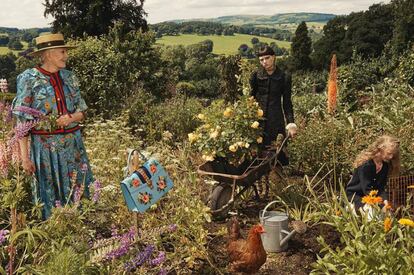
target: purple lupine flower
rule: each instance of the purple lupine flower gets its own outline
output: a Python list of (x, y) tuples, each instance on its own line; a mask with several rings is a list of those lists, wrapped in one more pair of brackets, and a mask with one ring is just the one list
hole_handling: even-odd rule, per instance
[(135, 236), (135, 232), (132, 228), (131, 230), (124, 234), (120, 236), (120, 246), (107, 253), (103, 258), (105, 261), (109, 261), (120, 257), (128, 253), (133, 242)]
[(152, 266), (156, 266), (161, 264), (161, 263), (165, 261), (166, 257), (165, 253), (164, 251), (160, 251), (157, 257), (156, 257), (150, 261), (150, 263)]
[(162, 270), (161, 268), (158, 274), (159, 275), (167, 275), (168, 274), (167, 270), (162, 268)]
[(74, 199), (74, 203), (78, 203), (80, 201), (82, 193), (81, 191), (81, 187), (77, 185), (75, 187)]
[(30, 131), (32, 128), (36, 126), (39, 122), (39, 120), (32, 120), (30, 121), (29, 121), (18, 123), (17, 124), (14, 128), (14, 136), (9, 140), (8, 145), (10, 147), (12, 147), (14, 143), (26, 136)]
[(0, 229), (0, 245), (1, 245), (6, 241), (6, 237), (9, 232), (10, 231), (2, 229), (1, 231)]
[(44, 115), (44, 113), (36, 109), (30, 107), (24, 106), (18, 106), (13, 109), (14, 111), (18, 111), (27, 114), (32, 115), (34, 117), (43, 117)]
[(133, 271), (134, 270), (138, 267), (142, 265), (151, 255), (155, 247), (153, 246), (155, 245), (149, 245), (143, 250), (145, 251), (140, 252), (137, 256), (125, 264), (125, 270), (129, 271)]
[(93, 182), (93, 187), (94, 191), (92, 200), (94, 203), (98, 202), (98, 201), (100, 197), (101, 189), (102, 185), (101, 187), (101, 182), (99, 180), (95, 180), (94, 184)]
[(56, 200), (55, 203), (55, 207), (57, 208), (61, 208), (62, 206), (61, 201), (60, 200)]

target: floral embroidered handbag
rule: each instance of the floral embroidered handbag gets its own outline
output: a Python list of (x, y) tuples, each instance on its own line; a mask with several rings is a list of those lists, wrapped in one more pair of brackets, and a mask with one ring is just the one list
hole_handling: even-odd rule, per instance
[[(127, 166), (125, 169), (126, 178), (121, 183), (121, 189), (126, 203), (130, 211), (139, 212), (145, 212), (150, 206), (154, 204), (173, 187), (173, 183), (163, 167), (157, 160), (153, 159), (146, 160), (147, 159), (136, 150), (133, 150), (129, 153), (128, 158)], [(135, 153), (140, 154), (142, 159), (147, 161), (141, 166), (137, 166), (131, 165)]]

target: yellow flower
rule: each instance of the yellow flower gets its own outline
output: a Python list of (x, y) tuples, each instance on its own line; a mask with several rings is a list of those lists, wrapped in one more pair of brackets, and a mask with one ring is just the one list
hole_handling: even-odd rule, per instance
[(232, 114), (232, 109), (228, 107), (227, 107), (225, 111), (223, 113), (224, 117), (230, 117)]
[(262, 137), (258, 137), (256, 141), (257, 141), (258, 144), (261, 144), (263, 142), (263, 138)]
[(382, 203), (383, 199), (380, 197), (374, 197), (367, 195), (369, 196), (365, 196), (362, 198), (362, 202), (365, 204), (372, 205)]
[(229, 149), (231, 152), (236, 152), (237, 150), (237, 146), (233, 145), (231, 145), (230, 144)]
[(188, 136), (188, 138), (190, 142), (191, 143), (197, 140), (198, 139), (198, 135), (193, 133), (189, 133)]
[(215, 132), (210, 133), (210, 138), (214, 138), (213, 139), (217, 138), (218, 134), (219, 134), (218, 131), (213, 131)]
[(371, 190), (370, 193), (362, 198), (362, 202), (369, 205), (378, 204), (383, 202), (383, 199), (380, 197), (378, 196), (377, 198), (378, 191), (376, 190)]
[(369, 192), (369, 196), (371, 196), (372, 197), (377, 195), (378, 193), (378, 191), (377, 190), (373, 190)]
[(210, 155), (202, 155), (202, 159), (206, 160), (207, 161), (213, 161), (214, 160), (214, 156)]
[(259, 126), (259, 122), (256, 121), (252, 123), (251, 128), (257, 129)]
[(205, 118), (204, 114), (200, 114), (202, 113), (198, 114), (197, 116), (200, 120), (204, 120)]
[(258, 109), (257, 114), (258, 117), (262, 117), (264, 113), (262, 109)]
[(236, 143), (238, 145), (236, 146), (243, 147), (244, 146), (244, 142), (242, 141), (240, 141)]
[(403, 218), (399, 220), (398, 223), (402, 225), (411, 226), (409, 227), (414, 227), (414, 221), (410, 220), (412, 219)]
[(246, 142), (245, 145), (244, 143), (245, 148), (249, 148), (250, 146), (250, 144)]
[(386, 219), (385, 217), (384, 224), (384, 231), (387, 232), (391, 229), (392, 225), (392, 221), (388, 216)]

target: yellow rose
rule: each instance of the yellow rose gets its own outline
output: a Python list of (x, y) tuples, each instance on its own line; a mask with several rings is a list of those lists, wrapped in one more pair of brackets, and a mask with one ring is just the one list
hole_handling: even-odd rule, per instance
[(257, 129), (259, 126), (259, 122), (256, 121), (252, 123), (251, 128)]
[(231, 152), (236, 152), (237, 150), (237, 146), (233, 145), (231, 145), (230, 144), (229, 149)]
[(261, 144), (263, 142), (263, 138), (262, 137), (258, 137), (256, 141), (257, 141), (258, 144)]
[(236, 146), (243, 147), (244, 146), (244, 142), (242, 141), (240, 141), (236, 143), (238, 145)]
[(227, 107), (225, 111), (223, 113), (224, 117), (230, 117), (232, 114), (232, 109), (228, 107)]
[(206, 161), (213, 161), (214, 160), (214, 156), (210, 155), (209, 155), (207, 156), (206, 157)]
[(262, 117), (264, 113), (262, 109), (258, 109), (257, 114), (258, 117)]
[(188, 138), (190, 142), (191, 143), (197, 140), (198, 139), (198, 135), (193, 133), (189, 133), (188, 136)]
[(244, 143), (245, 148), (249, 148), (250, 146), (250, 144), (246, 142), (245, 145)]
[(197, 116), (200, 120), (204, 120), (205, 118), (204, 114), (200, 114), (202, 113), (198, 114)]
[(217, 131), (213, 131), (215, 132), (210, 133), (210, 138), (214, 138), (213, 139), (217, 138), (217, 137), (219, 133)]

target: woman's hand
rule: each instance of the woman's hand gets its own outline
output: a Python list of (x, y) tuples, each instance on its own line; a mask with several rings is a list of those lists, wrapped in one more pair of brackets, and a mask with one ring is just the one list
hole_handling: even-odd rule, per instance
[(34, 163), (28, 158), (22, 160), (22, 164), (23, 170), (27, 173), (31, 175), (32, 174), (36, 171)]
[(68, 114), (67, 114), (60, 116), (56, 121), (56, 122), (58, 126), (64, 128), (62, 127), (67, 127), (70, 123), (74, 122), (74, 120), (72, 116)]

